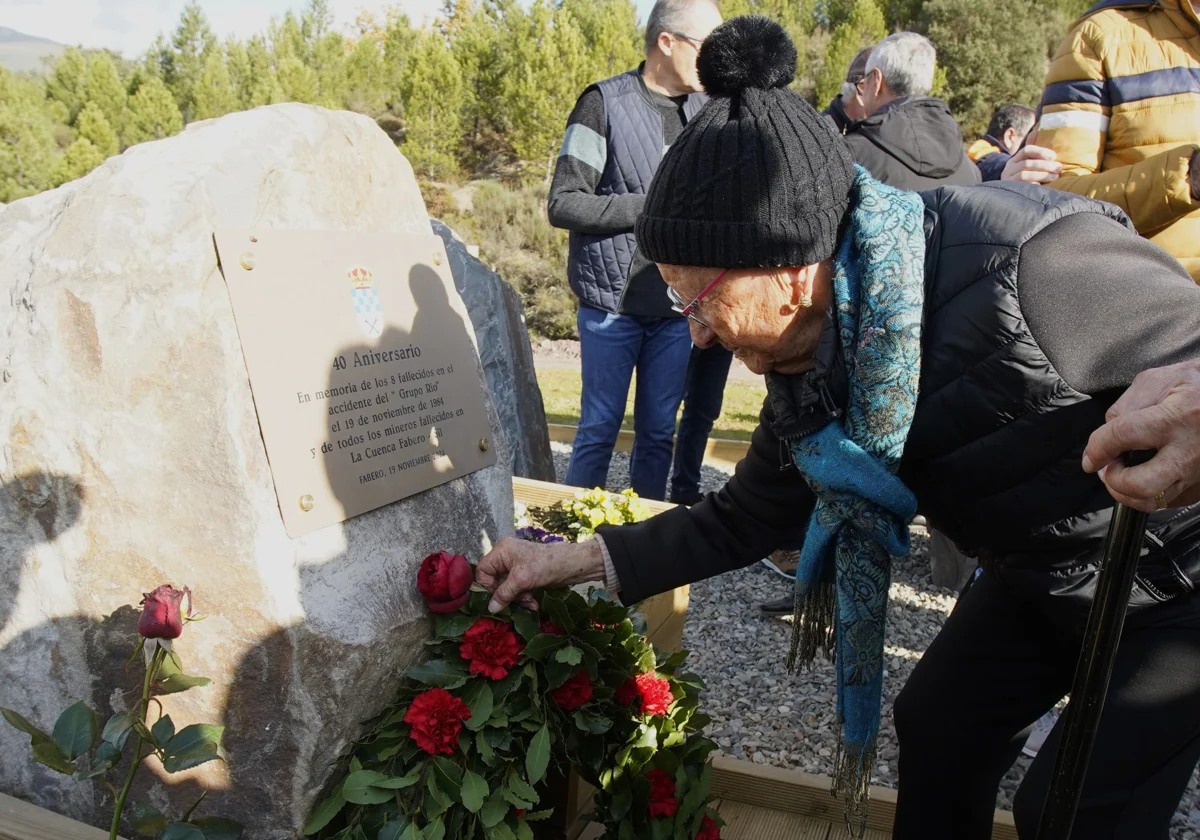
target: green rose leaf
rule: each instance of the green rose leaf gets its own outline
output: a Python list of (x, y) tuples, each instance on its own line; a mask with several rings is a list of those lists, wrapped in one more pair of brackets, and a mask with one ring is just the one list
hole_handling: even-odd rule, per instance
[(434, 641), (443, 641), (449, 639), (460, 639), (477, 620), (477, 616), (460, 613), (452, 613), (435, 616), (435, 634)]
[(483, 728), (491, 717), (493, 708), (493, 695), (491, 686), (484, 680), (477, 680), (469, 686), (463, 696), (463, 700), (469, 707), (471, 714), (470, 718), (465, 722), (465, 727), (470, 730), (476, 731)]
[(156, 682), (154, 694), (159, 695), (165, 695), (183, 692), (195, 687), (211, 685), (211, 679), (205, 677), (193, 676), (182, 674), (173, 674)]
[(511, 790), (517, 797), (531, 804), (537, 804), (540, 798), (535, 789), (518, 775), (514, 774), (508, 778), (505, 784), (507, 789)]
[(544, 776), (550, 759), (550, 736), (548, 725), (543, 725), (534, 736), (530, 743), (525, 759), (527, 776), (531, 784), (537, 784)]
[(174, 737), (175, 731), (174, 725), (169, 715), (164, 715), (155, 723), (151, 729), (151, 734), (155, 743), (163, 747)]
[(71, 775), (76, 772), (76, 765), (67, 759), (52, 740), (48, 740), (33, 744), (32, 752), (34, 761), (64, 774)]
[(440, 787), (435, 780), (434, 775), (430, 774), (426, 780), (427, 795), (424, 808), (426, 815), (431, 818), (439, 816), (445, 812), (453, 803), (453, 802)]
[(510, 806), (500, 795), (496, 794), (489, 797), (480, 810), (480, 819), (485, 828), (492, 828), (501, 823), (510, 810)]
[(422, 834), (424, 840), (444, 840), (446, 833), (446, 828), (443, 819), (439, 818), (426, 826)]
[(343, 793), (344, 781), (336, 786), (330, 797), (316, 807), (305, 824), (302, 832), (304, 836), (309, 836), (319, 832), (339, 813), (346, 803)]
[[(671, 829), (672, 820), (653, 820), (651, 824), (652, 827), (651, 840), (672, 840), (673, 837)], [(630, 833), (630, 840), (633, 840), (633, 835)], [(620, 836), (624, 838), (624, 833)], [(623, 822), (622, 827), (626, 826)]]
[(401, 840), (411, 824), (407, 818), (401, 817), (387, 822), (379, 831), (377, 835), (377, 840)]
[(167, 827), (169, 821), (158, 809), (151, 805), (140, 803), (133, 807), (130, 818), (130, 822), (135, 831), (142, 835), (152, 837), (156, 836)]
[(544, 660), (550, 653), (566, 644), (567, 640), (564, 636), (546, 633), (538, 635), (528, 642), (524, 650), (525, 656), (533, 660)]
[(610, 814), (612, 819), (618, 821), (624, 820), (628, 814), (633, 802), (633, 797), (632, 790), (628, 787), (621, 787), (613, 792), (612, 801), (610, 807)]
[(540, 634), (540, 620), (536, 613), (520, 607), (513, 607), (511, 613), (514, 627), (519, 635), (527, 642)]
[(73, 760), (91, 749), (99, 739), (99, 726), (95, 714), (82, 702), (77, 702), (62, 713), (54, 725), (52, 737), (60, 752), (69, 759)]
[(406, 675), (420, 683), (450, 689), (458, 688), (466, 683), (469, 674), (460, 667), (445, 660), (433, 660), (410, 668)]
[(133, 728), (135, 719), (132, 712), (125, 712), (112, 715), (106, 723), (101, 733), (101, 740), (115, 747), (118, 751), (123, 749)]
[(0, 707), (0, 712), (8, 723), (31, 737), (31, 743), (35, 745), (40, 742), (47, 742), (52, 740), (50, 735), (34, 725), (21, 715), (13, 710), (4, 707)]
[(553, 809), (547, 809), (531, 813), (526, 813), (523, 818), (527, 822), (539, 821), (547, 819), (553, 814)]
[(78, 780), (86, 780), (100, 776), (112, 768), (119, 760), (121, 756), (120, 750), (106, 742), (102, 742), (93, 757), (91, 770), (85, 771), (77, 771), (74, 777)]
[(461, 800), (464, 807), (472, 813), (478, 813), (489, 795), (490, 791), (487, 781), (474, 772), (467, 770), (464, 776), (461, 787)]
[(159, 840), (206, 840), (203, 832), (197, 827), (193, 825), (185, 823), (171, 823), (162, 833)]
[(381, 804), (392, 799), (394, 795), (392, 790), (381, 787), (377, 783), (386, 782), (388, 777), (375, 771), (367, 770), (360, 770), (347, 776), (342, 785), (342, 794), (347, 802), (363, 805)]
[(179, 731), (164, 745), (160, 745), (164, 755), (163, 767), (167, 772), (174, 773), (194, 767), (220, 757), (219, 753), (224, 727), (204, 724), (192, 724)]
[(494, 826), (485, 829), (485, 837), (489, 840), (516, 840), (515, 836), (507, 824), (502, 822)]
[(602, 734), (609, 731), (614, 723), (608, 718), (598, 715), (576, 711), (573, 716), (573, 720), (579, 729), (590, 734)]
[(404, 789), (418, 784), (420, 780), (420, 773), (415, 771), (407, 775), (399, 777), (386, 777), (381, 781), (374, 782), (372, 786), (391, 790)]
[(578, 648), (574, 646), (567, 646), (557, 651), (555, 655), (555, 661), (572, 665), (579, 665), (582, 660), (582, 651)]
[(442, 756), (435, 756), (432, 760), (434, 771), (433, 775), (441, 789), (445, 792), (452, 802), (457, 801), (461, 795), (462, 771), (454, 762)]
[(485, 764), (491, 766), (495, 763), (496, 757), (495, 751), (485, 736), (483, 730), (476, 732), (475, 737), (476, 748)]
[(532, 829), (525, 820), (519, 821), (516, 833), (516, 840), (534, 840), (534, 835)]
[(240, 823), (230, 819), (213, 816), (203, 816), (192, 820), (192, 824), (199, 828), (203, 834), (205, 840), (240, 840), (244, 829)]

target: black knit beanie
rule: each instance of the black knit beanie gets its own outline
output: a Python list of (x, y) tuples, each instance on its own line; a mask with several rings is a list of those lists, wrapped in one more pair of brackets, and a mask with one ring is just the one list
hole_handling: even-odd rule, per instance
[(798, 52), (780, 24), (761, 15), (732, 18), (714, 30), (704, 42), (698, 57), (699, 78), (711, 99), (687, 125), (664, 158), (652, 182), (635, 233), (641, 253), (656, 263), (727, 268), (813, 265), (834, 255), (855, 174), (847, 146), (828, 121), (787, 86), (794, 78)]

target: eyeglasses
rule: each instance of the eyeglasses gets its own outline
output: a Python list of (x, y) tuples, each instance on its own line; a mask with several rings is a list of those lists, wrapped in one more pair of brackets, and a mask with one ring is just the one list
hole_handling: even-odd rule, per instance
[(698, 325), (707, 329), (712, 328), (693, 314), (697, 304), (714, 289), (730, 269), (725, 269), (718, 274), (691, 302), (686, 304), (673, 287), (667, 286), (667, 294), (670, 300), (672, 311), (685, 316)]
[(703, 43), (704, 39), (692, 36), (679, 32), (670, 32), (671, 35), (678, 38), (686, 40), (693, 43), (698, 49)]

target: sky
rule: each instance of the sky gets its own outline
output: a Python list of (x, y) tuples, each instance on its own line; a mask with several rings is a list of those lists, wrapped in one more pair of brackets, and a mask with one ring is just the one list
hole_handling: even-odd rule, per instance
[[(27, 34), (47, 38), (64, 44), (117, 50), (129, 59), (144, 52), (157, 33), (173, 31), (186, 0), (0, 0), (0, 24)], [(264, 31), (271, 16), (281, 16), (289, 9), (299, 11), (305, 4), (304, 0), (199, 0), (211, 25), (219, 36), (235, 35), (243, 38)], [(400, 6), (415, 23), (431, 18), (441, 5), (440, 0), (332, 0), (337, 25), (348, 28), (362, 10), (382, 16), (389, 7)], [(654, 0), (634, 0), (643, 20)]]

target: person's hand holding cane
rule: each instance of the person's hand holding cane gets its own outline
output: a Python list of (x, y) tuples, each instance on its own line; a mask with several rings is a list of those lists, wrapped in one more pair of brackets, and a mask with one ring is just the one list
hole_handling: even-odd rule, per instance
[[(1099, 473), (1114, 499), (1144, 512), (1170, 507), (1181, 507), (1200, 501), (1200, 362), (1187, 362), (1149, 370), (1137, 376), (1127, 391), (1108, 411), (1106, 424), (1093, 433), (1084, 452), (1083, 467), (1086, 472)], [(1158, 450), (1153, 458), (1138, 466), (1126, 466), (1120, 459), (1121, 454), (1135, 450)]]

